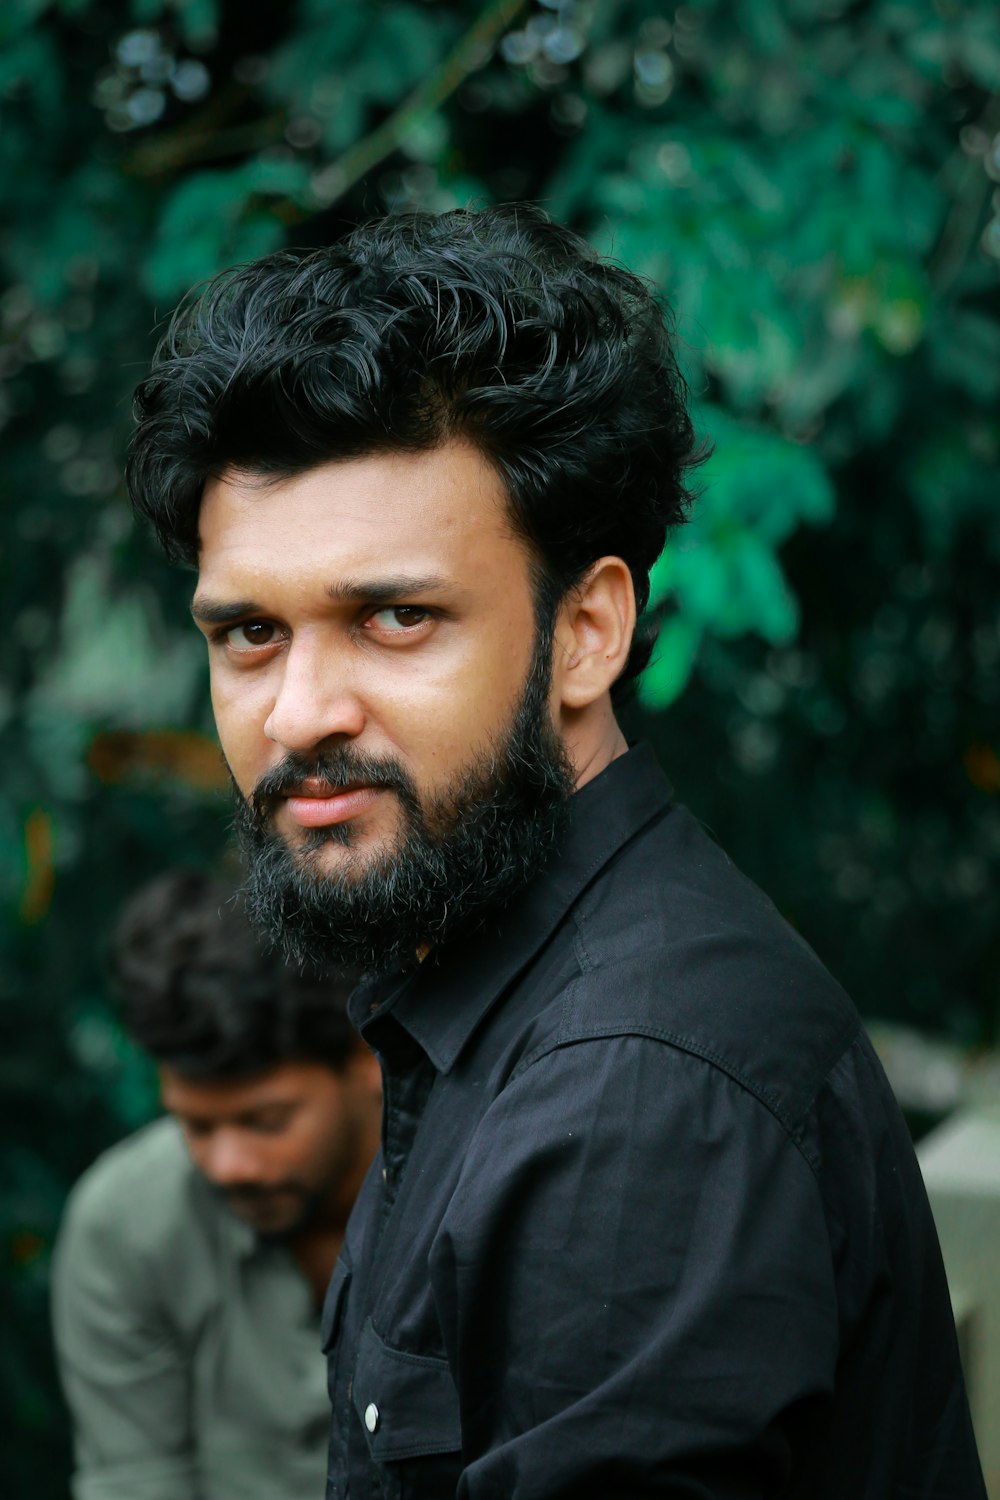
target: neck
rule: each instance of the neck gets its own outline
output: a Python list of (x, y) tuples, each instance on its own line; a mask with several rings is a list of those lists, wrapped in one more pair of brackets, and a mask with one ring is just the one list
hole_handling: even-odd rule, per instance
[(348, 1218), (378, 1146), (381, 1126), (380, 1112), (377, 1108), (370, 1111), (356, 1142), (350, 1164), (331, 1189), (321, 1212), (312, 1222), (289, 1237), (288, 1248), (313, 1290), (317, 1306), (321, 1306), (334, 1265), (342, 1246)]
[(316, 1306), (321, 1306), (332, 1271), (343, 1242), (343, 1228), (319, 1224), (299, 1232), (288, 1239), (288, 1249), (311, 1288)]
[(602, 772), (611, 762), (627, 752), (628, 744), (615, 717), (609, 699), (603, 704), (591, 706), (577, 721), (568, 723), (565, 728), (565, 745), (576, 774), (576, 786), (578, 790)]
[(336, 1260), (342, 1246), (348, 1217), (366, 1171), (368, 1158), (363, 1156), (336, 1185), (322, 1211), (308, 1225), (288, 1237), (288, 1248), (313, 1291), (317, 1306), (321, 1305)]

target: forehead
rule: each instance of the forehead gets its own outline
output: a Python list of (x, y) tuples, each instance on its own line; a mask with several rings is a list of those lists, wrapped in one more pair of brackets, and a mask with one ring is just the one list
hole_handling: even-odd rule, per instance
[(204, 1118), (223, 1119), (248, 1113), (273, 1105), (295, 1101), (337, 1082), (334, 1070), (321, 1063), (307, 1062), (287, 1062), (253, 1075), (231, 1078), (190, 1078), (163, 1064), (159, 1070), (162, 1102), (167, 1111)]
[(511, 532), (502, 484), (494, 468), (469, 444), (451, 443), (427, 452), (378, 454), (320, 466), (295, 476), (272, 481), (232, 470), (206, 484), (199, 519), (201, 580), (253, 582), (279, 576), (283, 583), (309, 581), (322, 573), (326, 582), (379, 573), (445, 574), (456, 582), (474, 581), (481, 571), (506, 557), (525, 559), (524, 546)]

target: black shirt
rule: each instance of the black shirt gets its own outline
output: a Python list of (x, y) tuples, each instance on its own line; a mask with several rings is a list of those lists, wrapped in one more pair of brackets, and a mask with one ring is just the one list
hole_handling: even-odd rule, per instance
[(356, 1021), (384, 1064), (384, 1142), (352, 1217), (323, 1315), (333, 1413), (328, 1496), (343, 1500), (545, 1500), (581, 1496), (839, 1500), (980, 1500), (985, 1494), (969, 1418), (947, 1288), (927, 1200), (905, 1125), (852, 1005), (806, 946), (679, 805), (646, 747), (623, 756), (572, 798), (570, 830), (555, 861), (498, 918), (405, 975), (364, 985), (351, 1002)]

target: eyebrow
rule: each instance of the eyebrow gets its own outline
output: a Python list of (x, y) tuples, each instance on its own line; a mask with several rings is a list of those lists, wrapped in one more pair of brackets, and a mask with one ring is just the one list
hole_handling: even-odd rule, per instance
[(190, 609), (192, 616), (202, 624), (225, 624), (239, 621), (248, 615), (262, 613), (262, 607), (255, 602), (250, 600), (218, 601), (205, 597), (196, 597), (191, 601)]
[(262, 1115), (275, 1112), (288, 1112), (297, 1107), (299, 1101), (285, 1098), (259, 1101), (221, 1119), (213, 1115), (203, 1115), (195, 1111), (187, 1111), (179, 1104), (171, 1103), (168, 1095), (161, 1095), (162, 1107), (184, 1124), (196, 1127), (211, 1128), (219, 1124), (228, 1122), (242, 1124), (252, 1123)]
[(337, 603), (384, 603), (424, 593), (440, 591), (449, 587), (448, 580), (439, 574), (411, 575), (401, 574), (373, 580), (344, 580), (330, 585), (327, 590), (328, 595)]
[[(374, 580), (343, 580), (329, 585), (326, 592), (335, 603), (383, 604), (430, 592), (439, 592), (450, 587), (447, 579), (438, 574), (416, 575), (400, 574)], [(197, 595), (190, 604), (191, 615), (201, 624), (212, 625), (236, 623), (251, 615), (267, 613), (265, 607), (252, 600), (221, 601)]]

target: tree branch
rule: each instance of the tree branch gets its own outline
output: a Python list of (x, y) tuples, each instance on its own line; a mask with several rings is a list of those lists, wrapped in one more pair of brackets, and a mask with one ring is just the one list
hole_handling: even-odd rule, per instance
[(267, 116), (263, 121), (222, 129), (223, 124), (246, 102), (249, 93), (244, 86), (231, 83), (179, 126), (142, 142), (126, 153), (121, 160), (120, 169), (130, 175), (149, 177), (175, 171), (197, 162), (229, 152), (231, 138), (235, 138), (234, 150), (246, 150), (248, 146), (269, 144), (271, 139), (280, 139), (285, 120), (284, 114)]
[[(435, 112), (482, 62), (484, 56), (497, 39), (510, 25), (527, 0), (492, 0), (439, 66), (373, 131), (350, 147), (334, 162), (320, 170), (326, 180), (325, 190), (318, 196), (316, 207), (326, 208), (339, 199), (358, 181), (401, 146), (412, 129)], [(275, 203), (273, 211), (287, 223), (294, 223), (311, 216), (316, 208), (306, 208), (297, 200), (290, 198)]]

